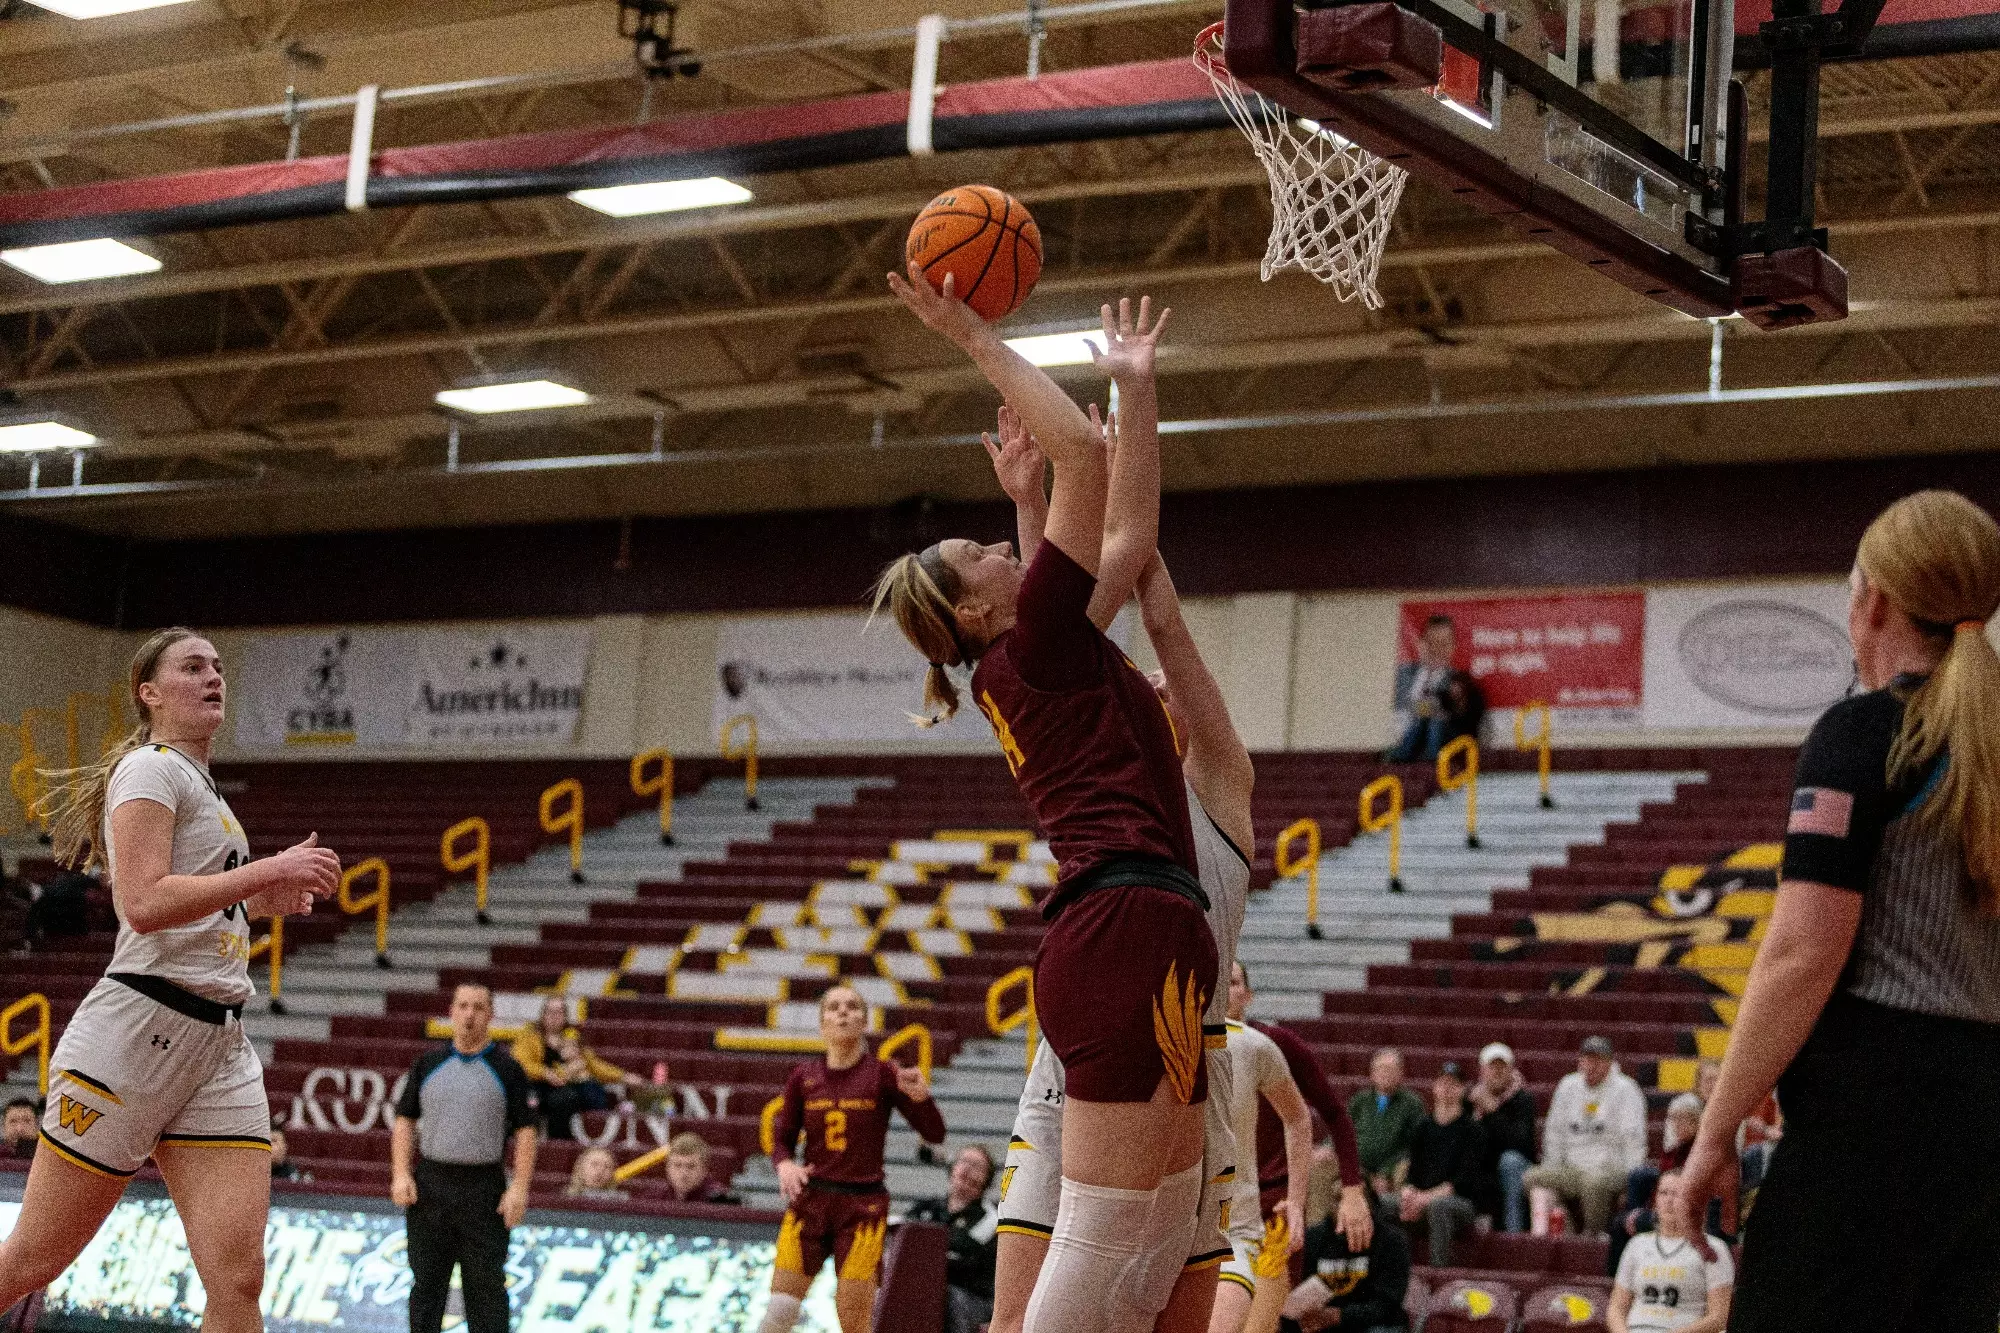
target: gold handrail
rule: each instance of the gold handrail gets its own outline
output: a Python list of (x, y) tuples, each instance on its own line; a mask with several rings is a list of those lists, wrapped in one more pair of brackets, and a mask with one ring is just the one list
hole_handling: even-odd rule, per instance
[(269, 933), (250, 946), (248, 958), (253, 960), (262, 955), (269, 955), (269, 985), (270, 999), (269, 1012), (283, 1016), (287, 1011), (282, 1001), (283, 916), (275, 916), (270, 919)]
[[(1361, 832), (1372, 833), (1387, 827), (1389, 831), (1389, 851), (1388, 856), (1389, 880), (1388, 887), (1391, 892), (1405, 892), (1405, 886), (1400, 878), (1401, 827), (1403, 812), (1403, 788), (1399, 777), (1389, 773), (1363, 787), (1359, 797), (1358, 822)], [(1374, 809), (1375, 799), (1386, 793), (1388, 800), (1387, 808), (1378, 815)]]
[[(38, 1059), (38, 1079), (40, 1092), (45, 1098), (48, 1091), (51, 1019), (49, 1002), (44, 994), (32, 993), (13, 1002), (0, 1011), (0, 1052), (10, 1057), (35, 1047)], [(35, 1026), (22, 1037), (16, 1038), (13, 1032), (13, 1020), (30, 1009), (37, 1013)]]
[(667, 1159), (671, 1152), (670, 1144), (662, 1144), (619, 1166), (613, 1172), (614, 1181), (622, 1183), (645, 1172), (655, 1165)]
[[(758, 723), (755, 714), (746, 712), (732, 717), (724, 724), (719, 746), (721, 757), (730, 762), (741, 758), (745, 764), (745, 810), (759, 810), (756, 794), (758, 770)], [(745, 730), (745, 742), (740, 748), (735, 745), (734, 736), (739, 726)]]
[[(1513, 721), (1514, 743), (1517, 750), (1534, 749), (1537, 754), (1537, 767), (1540, 791), (1539, 804), (1541, 809), (1553, 809), (1555, 804), (1552, 797), (1551, 784), (1552, 756), (1551, 748), (1552, 728), (1552, 713), (1548, 704), (1541, 701), (1530, 701), (1517, 710)], [(1531, 711), (1538, 716), (1540, 724), (1538, 732), (1533, 737), (1526, 734), (1525, 719)]]
[[(1436, 773), (1440, 789), (1454, 791), (1462, 787), (1466, 789), (1466, 847), (1477, 850), (1481, 845), (1477, 832), (1477, 799), (1479, 764), (1479, 748), (1476, 740), (1469, 734), (1453, 739), (1440, 750), (1436, 763)], [(1453, 770), (1453, 761), (1463, 757), (1463, 767)]]
[[(386, 969), (392, 966), (387, 949), (390, 908), (391, 871), (386, 861), (379, 857), (372, 857), (346, 870), (340, 879), (338, 893), (338, 904), (345, 913), (356, 914), (373, 909), (376, 914), (376, 966)], [(349, 888), (355, 880), (373, 874), (377, 879), (377, 887), (362, 898), (353, 898)]]
[[(1301, 818), (1286, 828), (1279, 836), (1274, 847), (1274, 868), (1279, 876), (1288, 878), (1303, 869), (1307, 874), (1306, 932), (1309, 938), (1317, 940), (1324, 938), (1318, 919), (1319, 893), (1319, 861), (1322, 849), (1322, 831), (1317, 821), (1310, 818)], [(1303, 837), (1307, 849), (1303, 857), (1294, 859), (1291, 854), (1292, 843)]]
[[(459, 873), (471, 868), (475, 873), (475, 915), (479, 924), (490, 924), (487, 908), (491, 857), (490, 850), (491, 836), (489, 823), (481, 817), (474, 816), (457, 822), (443, 833), (440, 845), (441, 864), (448, 873)], [(459, 840), (468, 833), (475, 835), (471, 851), (461, 852), (457, 846)]]
[(928, 1084), (931, 1076), (934, 1046), (933, 1035), (928, 1027), (919, 1023), (909, 1023), (880, 1043), (876, 1053), (879, 1059), (886, 1060), (903, 1047), (912, 1043), (917, 1046), (917, 1067)]
[[(582, 846), (584, 830), (584, 793), (580, 780), (568, 778), (551, 785), (541, 793), (538, 806), (540, 826), (547, 833), (567, 832), (571, 867), (570, 881), (578, 884), (585, 883), (582, 867)], [(555, 802), (566, 796), (570, 799), (568, 806), (558, 814), (554, 809)]]
[[(675, 845), (672, 830), (674, 784), (674, 762), (671, 753), (663, 748), (646, 751), (633, 757), (630, 764), (629, 777), (632, 792), (641, 797), (659, 794), (660, 841), (663, 846)], [(645, 766), (656, 761), (660, 767), (656, 775), (649, 778), (644, 775)]]
[[(990, 983), (986, 995), (986, 1016), (989, 1028), (994, 1035), (1003, 1035), (1026, 1024), (1026, 1054), (1024, 1058), (1024, 1069), (1032, 1067), (1038, 1031), (1036, 1023), (1033, 994), (1033, 969), (1023, 964)], [(1024, 986), (1024, 1001), (1021, 1008), (1004, 1016), (1000, 1012), (1001, 997), (1017, 986)]]

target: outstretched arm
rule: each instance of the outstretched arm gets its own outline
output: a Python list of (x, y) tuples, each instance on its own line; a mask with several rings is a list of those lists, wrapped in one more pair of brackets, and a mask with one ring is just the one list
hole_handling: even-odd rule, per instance
[(1092, 353), (1095, 364), (1111, 378), (1118, 392), (1115, 450), (1110, 459), (1101, 562), (1091, 608), (1094, 619), (1109, 620), (1128, 599), (1155, 552), (1159, 530), (1160, 476), (1157, 396), (1154, 369), (1157, 344), (1171, 313), (1164, 307), (1154, 319), (1149, 297), (1141, 296), (1135, 316), (1130, 298), (1121, 298), (1115, 314), (1108, 303), (1101, 308), (1105, 347)]
[(1055, 478), (1044, 535), (1094, 578), (1098, 573), (1103, 532), (1106, 482), (1101, 445), (1086, 415), (1053, 380), (1006, 345), (998, 333), (955, 296), (953, 279), (946, 277), (943, 293), (935, 291), (913, 263), (908, 278), (892, 272), (887, 276), (891, 289), (924, 323), (963, 350), (1016, 413), (1054, 467)]
[(1220, 688), (1202, 658), (1183, 617), (1176, 590), (1162, 559), (1155, 552), (1137, 582), (1142, 618), (1166, 679), (1173, 713), (1186, 736), (1185, 772), (1203, 807), (1246, 857), (1254, 855), (1254, 826), (1250, 811), (1255, 772), (1248, 752), (1234, 726)]
[(1004, 493), (1015, 503), (1017, 522), (1017, 548), (1020, 561), (1030, 564), (1042, 539), (1048, 516), (1048, 497), (1045, 485), (1048, 460), (1011, 407), (1003, 403), (998, 413), (998, 444), (991, 433), (982, 433), (982, 440)]

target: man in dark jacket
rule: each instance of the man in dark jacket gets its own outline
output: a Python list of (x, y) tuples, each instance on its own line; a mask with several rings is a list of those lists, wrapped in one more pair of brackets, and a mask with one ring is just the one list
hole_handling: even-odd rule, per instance
[(988, 1206), (985, 1196), (995, 1168), (987, 1149), (973, 1144), (961, 1150), (952, 1164), (947, 1197), (920, 1201), (909, 1210), (908, 1220), (940, 1224), (949, 1228), (947, 1267), (947, 1333), (974, 1333), (991, 1318), (997, 1251), (997, 1211)]
[(1422, 1230), (1429, 1234), (1431, 1264), (1442, 1267), (1454, 1265), (1456, 1238), (1472, 1227), (1476, 1214), (1473, 1198), (1478, 1184), (1482, 1155), (1482, 1131), (1465, 1111), (1465, 1084), (1458, 1064), (1447, 1061), (1432, 1084), (1433, 1114), (1418, 1126), (1412, 1145), (1408, 1177), (1399, 1194), (1399, 1216), (1413, 1235)]
[(1526, 1199), (1521, 1177), (1535, 1161), (1536, 1104), (1516, 1066), (1514, 1054), (1506, 1044), (1494, 1041), (1481, 1050), (1479, 1078), (1468, 1094), (1469, 1112), (1483, 1130), (1482, 1171), (1475, 1203), (1479, 1211), (1491, 1217), (1509, 1232), (1527, 1230)]
[(1290, 1292), (1283, 1307), (1283, 1333), (1313, 1333), (1332, 1327), (1364, 1333), (1399, 1333), (1408, 1327), (1404, 1303), (1411, 1271), (1411, 1254), (1408, 1240), (1398, 1223), (1393, 1209), (1381, 1206), (1371, 1193), (1370, 1200), (1375, 1206), (1375, 1225), (1368, 1249), (1354, 1254), (1343, 1235), (1326, 1221), (1308, 1229), (1302, 1255), (1306, 1279)]

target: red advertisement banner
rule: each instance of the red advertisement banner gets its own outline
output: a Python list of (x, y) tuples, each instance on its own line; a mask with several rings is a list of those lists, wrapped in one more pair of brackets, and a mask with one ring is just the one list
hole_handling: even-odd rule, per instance
[(1452, 624), (1452, 666), (1469, 673), (1481, 686), (1491, 709), (1512, 709), (1536, 701), (1558, 710), (1634, 711), (1643, 703), (1645, 595), (1641, 591), (1402, 602), (1398, 641), (1398, 708), (1407, 706), (1401, 696), (1417, 662), (1424, 628), (1433, 617), (1447, 617)]

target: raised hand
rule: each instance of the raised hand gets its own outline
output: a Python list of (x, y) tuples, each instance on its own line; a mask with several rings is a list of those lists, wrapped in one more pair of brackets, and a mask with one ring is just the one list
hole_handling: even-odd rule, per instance
[(1093, 361), (1101, 371), (1114, 378), (1143, 378), (1152, 376), (1158, 341), (1172, 311), (1164, 307), (1153, 319), (1149, 296), (1141, 296), (1135, 321), (1130, 298), (1121, 298), (1116, 313), (1108, 303), (1100, 307), (1105, 344), (1101, 351), (1092, 344)]
[(999, 440), (997, 444), (991, 434), (982, 432), (982, 440), (1004, 493), (1018, 504), (1045, 502), (1046, 459), (1034, 438), (1025, 428), (1011, 408), (1003, 404), (999, 410), (998, 422)]
[(318, 846), (316, 832), (271, 858), (268, 872), (272, 879), (266, 891), (295, 890), (320, 898), (331, 897), (336, 891), (340, 874), (340, 859), (333, 850)]
[(990, 327), (955, 294), (955, 275), (946, 274), (941, 292), (933, 288), (915, 263), (910, 263), (907, 277), (892, 271), (886, 275), (890, 289), (925, 325), (963, 348), (991, 333)]
[(913, 1066), (898, 1066), (896, 1076), (899, 1089), (913, 1101), (921, 1103), (930, 1099), (931, 1095), (930, 1087), (921, 1070)]

